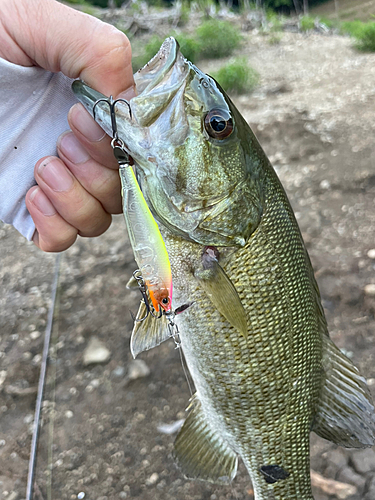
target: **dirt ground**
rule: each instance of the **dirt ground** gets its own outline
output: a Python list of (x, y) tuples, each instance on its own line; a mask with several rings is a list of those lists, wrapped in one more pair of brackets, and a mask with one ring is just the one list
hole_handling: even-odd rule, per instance
[[(36, 499), (71, 500), (75, 499), (100, 500), (136, 499), (141, 500), (249, 500), (253, 498), (250, 480), (243, 465), (230, 488), (186, 480), (175, 466), (171, 454), (176, 427), (184, 416), (190, 395), (178, 352), (171, 341), (139, 356), (143, 364), (134, 364), (129, 349), (131, 322), (129, 310), (136, 311), (139, 297), (124, 288), (135, 266), (121, 217), (116, 217), (110, 230), (98, 239), (81, 239), (62, 256), (59, 305), (55, 320), (53, 358), (49, 368), (38, 457)], [(251, 32), (242, 51), (261, 75), (261, 84), (255, 93), (234, 98), (274, 165), (290, 197), (315, 269), (332, 337), (336, 343), (358, 366), (375, 392), (375, 291), (369, 284), (375, 284), (375, 112), (375, 55), (355, 52), (346, 37), (284, 33), (279, 44), (271, 43), (271, 37)], [(0, 229), (0, 307), (0, 499), (20, 500), (24, 499), (36, 391), (56, 256), (41, 253), (10, 227), (2, 225)], [(329, 495), (320, 488), (314, 488), (315, 500), (373, 500), (375, 496), (375, 453), (372, 449), (362, 451), (344, 450), (312, 435), (311, 464), (313, 470), (324, 476), (354, 486), (343, 490), (341, 496)], [(103, 364), (83, 365), (83, 355), (92, 337), (97, 337), (110, 352), (110, 359)], [(200, 67), (209, 72), (216, 63), (207, 61)]]

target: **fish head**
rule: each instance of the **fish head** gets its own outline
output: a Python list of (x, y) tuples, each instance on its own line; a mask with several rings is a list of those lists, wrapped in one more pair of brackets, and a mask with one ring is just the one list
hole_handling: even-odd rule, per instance
[[(201, 71), (181, 54), (177, 41), (171, 37), (165, 40), (156, 56), (134, 75), (137, 95), (131, 99), (128, 104), (121, 102), (116, 103), (116, 122), (118, 135), (124, 143), (126, 151), (134, 160), (137, 178), (147, 202), (155, 218), (174, 234), (204, 245), (225, 246), (244, 246), (249, 237), (258, 225), (263, 211), (262, 166), (265, 156), (249, 127), (234, 105), (215, 80)], [(92, 114), (95, 102), (103, 96), (77, 80), (72, 86), (78, 98)], [(102, 101), (95, 106), (95, 118), (109, 135), (113, 136), (113, 124), (108, 103)]]

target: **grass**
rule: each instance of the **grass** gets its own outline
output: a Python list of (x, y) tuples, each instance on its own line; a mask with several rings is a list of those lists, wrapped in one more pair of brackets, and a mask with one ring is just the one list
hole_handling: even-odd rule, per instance
[(348, 34), (355, 39), (355, 48), (362, 51), (371, 52), (375, 52), (375, 22), (369, 22), (365, 23), (358, 20), (341, 23), (341, 31), (346, 34)]
[(196, 31), (196, 39), (200, 47), (200, 57), (205, 58), (218, 58), (230, 56), (240, 45), (242, 37), (238, 30), (230, 23), (226, 21), (209, 20), (201, 24)]
[(260, 78), (258, 72), (249, 66), (245, 57), (241, 57), (234, 59), (220, 69), (212, 75), (218, 82), (224, 90), (230, 93), (238, 94), (251, 92), (258, 85)]
[(142, 49), (141, 53), (137, 56), (133, 56), (132, 61), (132, 65), (134, 73), (137, 71), (148, 63), (152, 57), (156, 55), (160, 48), (164, 38), (160, 37), (156, 35), (153, 35), (148, 42)]
[(174, 36), (178, 42), (180, 46), (181, 53), (183, 54), (185, 58), (194, 63), (198, 60), (201, 50), (201, 48), (195, 37), (187, 36), (183, 34), (178, 34), (172, 33), (172, 36)]
[(144, 66), (158, 51), (166, 36), (174, 36), (180, 45), (182, 54), (190, 61), (194, 63), (201, 59), (208, 58), (220, 58), (230, 56), (240, 45), (242, 37), (237, 29), (230, 23), (226, 21), (208, 20), (210, 21), (203, 22), (191, 36), (181, 33), (170, 31), (163, 37), (154, 34), (147, 43), (140, 48), (134, 40), (133, 47), (134, 55), (132, 61), (133, 67), (133, 71), (136, 71)]
[(355, 47), (359, 50), (369, 52), (375, 52), (375, 22), (374, 22), (364, 24), (362, 28), (354, 35), (356, 39)]
[(301, 30), (305, 32), (313, 30), (315, 26), (315, 18), (313, 18), (309, 16), (303, 16), (300, 20), (300, 26)]
[(358, 20), (353, 20), (355, 21), (350, 21), (342, 22), (341, 25), (341, 32), (349, 35), (355, 37), (356, 37), (358, 33), (360, 36), (360, 34), (363, 29), (364, 23), (363, 22)]

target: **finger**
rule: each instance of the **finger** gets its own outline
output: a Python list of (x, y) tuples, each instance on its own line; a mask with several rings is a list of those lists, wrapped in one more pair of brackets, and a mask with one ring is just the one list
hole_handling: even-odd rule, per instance
[[(107, 168), (100, 163), (91, 158), (87, 151), (81, 144), (75, 136), (70, 130), (60, 136), (57, 143), (57, 147), (59, 156), (75, 177), (87, 192), (97, 199), (108, 213), (120, 213), (122, 209), (121, 196), (121, 187), (117, 164), (117, 170)], [(112, 150), (109, 155), (113, 156)]]
[(83, 236), (97, 236), (103, 233), (109, 226), (111, 222), (111, 216), (104, 209), (100, 202), (86, 191), (60, 159), (53, 157), (46, 157), (37, 162), (34, 172), (35, 178), (38, 184), (50, 201), (56, 210), (64, 220), (77, 229), (79, 234)]
[(114, 156), (112, 147), (111, 146), (111, 139), (95, 121), (81, 104), (77, 102), (70, 110), (68, 116), (69, 125), (71, 129), (90, 155), (93, 158), (99, 163), (109, 168), (118, 170), (118, 164)]
[(1, 0), (1, 20), (4, 26), (0, 39), (1, 44), (0, 55), (10, 61), (8, 53), (12, 52), (12, 63), (31, 66), (36, 65), (53, 72), (61, 71), (69, 77), (82, 79), (92, 87), (106, 95), (116, 95), (122, 91), (134, 85), (131, 63), (131, 50), (129, 41), (125, 35), (114, 27), (93, 17), (73, 9), (55, 0)]
[(30, 189), (26, 195), (26, 206), (32, 217), (37, 230), (34, 235), (33, 240), (36, 245), (42, 250), (48, 252), (57, 252), (62, 251), (68, 248), (73, 244), (77, 237), (77, 230), (63, 219), (56, 211), (54, 207), (39, 186), (35, 186)]

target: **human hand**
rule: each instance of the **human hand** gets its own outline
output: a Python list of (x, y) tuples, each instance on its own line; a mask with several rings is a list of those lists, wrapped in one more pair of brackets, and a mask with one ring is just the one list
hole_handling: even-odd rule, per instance
[[(67, 115), (71, 131), (62, 134), (58, 140), (57, 146), (59, 157), (45, 157), (38, 161), (35, 167), (35, 178), (38, 185), (31, 188), (26, 195), (26, 204), (37, 229), (33, 238), (34, 243), (44, 251), (63, 251), (73, 244), (78, 234), (85, 236), (98, 236), (108, 228), (111, 222), (111, 214), (121, 212), (121, 199), (118, 166), (113, 156), (109, 138), (80, 104), (75, 104)], [(60, 71), (70, 78), (81, 78), (91, 86), (104, 94), (117, 96), (122, 91), (121, 97), (129, 98), (134, 95), (130, 44), (125, 35), (112, 26), (104, 23), (95, 18), (74, 10), (53, 0), (0, 0), (0, 57), (18, 65), (27, 66), (38, 66), (53, 72)]]

